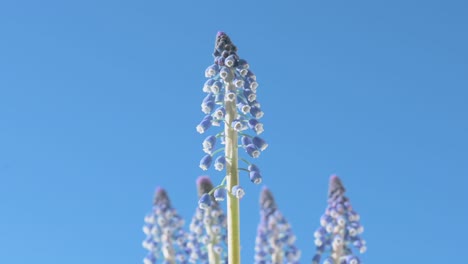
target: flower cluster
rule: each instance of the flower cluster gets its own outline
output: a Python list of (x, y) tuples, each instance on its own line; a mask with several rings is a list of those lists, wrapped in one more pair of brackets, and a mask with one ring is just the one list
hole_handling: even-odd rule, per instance
[(260, 198), (260, 211), (261, 219), (258, 227), (255, 248), (255, 253), (254, 264), (264, 264), (271, 263), (276, 264), (285, 263), (298, 264), (301, 253), (294, 244), (296, 239), (295, 235), (293, 233), (290, 225), (285, 218), (277, 208), (275, 201), (271, 192), (266, 187), (262, 191)]
[[(237, 136), (228, 140), (235, 140), (236, 148), (240, 147), (244, 149), (247, 155), (253, 158), (258, 158), (262, 152), (268, 147), (267, 142), (258, 136), (264, 131), (263, 124), (258, 120), (264, 115), (257, 100), (256, 92), (258, 85), (256, 77), (249, 68), (249, 64), (237, 55), (237, 49), (228, 36), (223, 32), (218, 32), (216, 40), (214, 54), (214, 64), (208, 67), (205, 72), (205, 76), (208, 78), (203, 87), (203, 91), (207, 94), (203, 100), (201, 106), (205, 116), (196, 128), (199, 133), (204, 133), (212, 126), (220, 126), (222, 123), (230, 129), (234, 130), (240, 136), (240, 143)], [(216, 170), (221, 171), (225, 168), (228, 160), (234, 158), (221, 153), (225, 148), (215, 149), (218, 142), (223, 145), (227, 140), (226, 129), (217, 134), (206, 137), (202, 144), (203, 150), (206, 154), (200, 161), (200, 168), (207, 171), (213, 163)], [(260, 172), (255, 166), (256, 170), (248, 170), (251, 180), (258, 185), (262, 180)], [(252, 130), (254, 135), (247, 134), (245, 130)]]
[(198, 206), (190, 224), (190, 232), (187, 238), (187, 251), (190, 263), (226, 263), (226, 259), (227, 255), (226, 250), (226, 217), (222, 209), (218, 206), (217, 202), (212, 200), (211, 196), (207, 193), (214, 188), (208, 177), (201, 176), (197, 181), (198, 192), (200, 197), (208, 197), (210, 205), (203, 209)]
[(173, 263), (187, 263), (186, 261), (185, 246), (186, 234), (183, 229), (184, 221), (177, 212), (171, 205), (169, 198), (165, 190), (159, 187), (156, 191), (153, 208), (152, 212), (145, 217), (145, 224), (143, 227), (143, 231), (147, 236), (143, 243), (143, 247), (149, 251), (148, 255), (144, 259), (144, 264), (153, 264), (158, 262)]
[(366, 242), (359, 236), (363, 232), (363, 228), (359, 222), (360, 218), (358, 214), (354, 211), (348, 198), (344, 195), (345, 189), (341, 181), (337, 176), (333, 175), (330, 179), (328, 199), (328, 205), (324, 214), (319, 221), (321, 225), (314, 234), (315, 238), (316, 254), (313, 258), (312, 263), (319, 264), (322, 257), (325, 251), (330, 250), (330, 255), (321, 263), (326, 264), (361, 264), (359, 258), (352, 253), (352, 245), (361, 253), (366, 252)]

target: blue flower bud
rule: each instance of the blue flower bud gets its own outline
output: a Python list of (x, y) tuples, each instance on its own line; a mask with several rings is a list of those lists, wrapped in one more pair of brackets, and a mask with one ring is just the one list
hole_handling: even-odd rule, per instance
[(232, 126), (235, 130), (239, 132), (243, 130), (244, 127), (241, 120), (235, 120), (234, 122), (233, 120)]
[(216, 158), (214, 165), (215, 169), (219, 171), (223, 170), (226, 162), (225, 156), (220, 156)]
[(241, 186), (237, 185), (235, 185), (234, 187), (233, 185), (231, 192), (237, 199), (241, 199), (245, 194), (245, 192)]
[(260, 134), (264, 131), (263, 124), (261, 123), (256, 119), (250, 119), (248, 122), (248, 126), (258, 134)]
[(243, 103), (244, 102), (240, 102), (237, 104), (237, 108), (244, 114), (246, 114), (250, 112), (250, 108), (252, 108), (248, 105)]
[(210, 66), (205, 70), (205, 77), (209, 78), (214, 76), (218, 73), (219, 69), (219, 66), (215, 64), (214, 64)]
[(225, 108), (221, 106), (222, 107), (217, 108), (214, 112), (214, 114), (215, 118), (219, 119), (223, 119), (225, 114)]
[(230, 72), (228, 68), (226, 67), (221, 67), (220, 72), (220, 76), (222, 79), (226, 79), (230, 76)]
[(198, 202), (199, 208), (204, 209), (206, 209), (210, 207), (211, 205), (211, 197), (208, 193), (204, 193), (200, 198)]
[(252, 141), (250, 137), (246, 136), (242, 136), (241, 138), (241, 142), (243, 146), (248, 146), (246, 145), (252, 144)]
[(254, 164), (250, 164), (248, 167), (248, 170), (251, 172), (255, 172), (253, 171), (260, 172), (259, 168)]
[(228, 101), (234, 101), (236, 98), (236, 94), (232, 92), (230, 92), (225, 95), (225, 100)]
[(216, 141), (216, 137), (212, 135), (211, 135), (206, 138), (205, 139), (202, 144), (203, 145), (203, 149), (206, 153), (210, 154), (212, 151), (215, 145)]
[(215, 81), (210, 88), (211, 92), (215, 93), (213, 94), (218, 94), (221, 90), (223, 87), (222, 83), (218, 81)]
[(239, 70), (244, 69), (248, 69), (249, 67), (249, 65), (247, 61), (243, 59), (239, 59), (238, 62), (237, 69)]
[(233, 81), (233, 82), (235, 86), (235, 87), (240, 88), (244, 86), (244, 80), (240, 78), (235, 78)]
[(202, 170), (207, 170), (211, 165), (212, 160), (212, 156), (210, 155), (205, 155), (201, 160), (199, 165)]
[(345, 257), (343, 262), (341, 263), (348, 264), (359, 264), (361, 263), (358, 257), (351, 255), (349, 255)]
[(247, 100), (248, 102), (252, 102), (256, 100), (256, 94), (250, 89), (244, 89), (243, 94)]
[(268, 145), (265, 140), (264, 140), (259, 137), (255, 136), (252, 140), (252, 142), (256, 147), (262, 151), (264, 151), (268, 146)]
[(214, 196), (216, 201), (223, 201), (225, 199), (226, 195), (226, 189), (224, 188), (219, 188), (214, 191)]
[(260, 184), (262, 181), (262, 177), (259, 171), (251, 171), (249, 174), (250, 180), (255, 184)]
[(254, 144), (250, 144), (246, 146), (245, 145), (245, 149), (248, 154), (249, 155), (254, 158), (258, 158), (259, 157), (261, 152), (260, 152)]
[(232, 54), (233, 55), (229, 55), (225, 60), (225, 65), (229, 67), (235, 67), (236, 65), (236, 59), (237, 61), (236, 55)]
[(196, 128), (197, 132), (199, 132), (201, 134), (205, 132), (210, 126), (211, 128), (211, 122), (213, 119), (214, 118), (210, 115), (208, 115), (204, 117), (204, 118)]
[(213, 79), (208, 79), (205, 83), (203, 87), (203, 92), (207, 92), (207, 93), (211, 91), (211, 87), (215, 82), (215, 80)]
[(252, 106), (250, 110), (250, 112), (253, 117), (257, 119), (260, 119), (264, 114), (259, 107), (255, 106)]

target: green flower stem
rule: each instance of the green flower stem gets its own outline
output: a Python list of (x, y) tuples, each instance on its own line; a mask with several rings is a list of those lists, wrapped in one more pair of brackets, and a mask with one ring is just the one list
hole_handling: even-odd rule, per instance
[(166, 243), (165, 247), (164, 245), (162, 251), (165, 261), (166, 261), (171, 264), (176, 264), (175, 258), (174, 249), (172, 246), (172, 243), (168, 242), (170, 243)]
[[(236, 100), (231, 101), (225, 101), (225, 108), (226, 112), (225, 119), (225, 127), (224, 131), (225, 137), (225, 147), (227, 187), (229, 193), (234, 185), (239, 185), (238, 164), (238, 134), (232, 127), (232, 121), (237, 117)], [(240, 264), (240, 225), (239, 200), (235, 197), (231, 195), (227, 195), (227, 214), (228, 248), (228, 264)], [(236, 87), (232, 82), (233, 74), (232, 69), (230, 75), (225, 81), (226, 90), (232, 92), (236, 92)]]
[[(207, 225), (205, 225), (205, 229), (210, 240), (206, 246), (207, 246), (209, 264), (220, 264), (221, 259), (219, 254), (215, 252), (214, 247), (219, 241), (217, 239), (215, 234), (213, 234), (211, 223)], [(207, 208), (204, 212), (205, 215), (211, 215), (211, 209)]]
[[(338, 247), (336, 251), (332, 250), (332, 256), (334, 263), (335, 264), (340, 264), (340, 259), (344, 254), (344, 240), (342, 244), (340, 247)], [(344, 235), (345, 231), (343, 227), (340, 227), (336, 235), (340, 235), (340, 237), (344, 239)]]

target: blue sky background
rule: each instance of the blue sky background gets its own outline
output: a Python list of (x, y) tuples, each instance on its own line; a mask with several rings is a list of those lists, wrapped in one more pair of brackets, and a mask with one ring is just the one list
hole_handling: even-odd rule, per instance
[[(342, 178), (355, 209), (361, 214), (369, 251), (361, 257), (365, 263), (460, 263), (468, 234), (467, 176), (468, 172), (468, 51), (468, 6), (465, 1), (98, 1), (17, 1), (2, 0), (0, 8), (0, 264), (49, 264), (140, 263), (146, 252), (141, 246), (143, 217), (150, 209), (155, 186), (163, 186), (168, 190), (174, 206), (189, 221), (196, 206), (195, 180), (202, 172), (198, 167), (204, 135), (199, 135), (194, 128), (203, 116), (200, 110), (205, 68), (211, 64), (214, 39), (218, 29), (227, 32), (238, 47), (240, 56), (248, 60), (260, 83), (258, 98), (264, 110), (265, 138), (271, 145), (258, 161), (263, 171), (265, 184), (274, 192), (280, 208), (294, 227), (303, 256), (302, 263), (309, 263), (314, 251), (313, 233), (325, 208), (328, 177), (335, 172)], [(241, 204), (242, 222), (243, 263), (252, 263), (254, 238), (258, 221), (258, 197), (261, 187), (251, 184), (243, 177), (247, 193)], [(213, 170), (208, 172), (217, 183), (222, 175)]]

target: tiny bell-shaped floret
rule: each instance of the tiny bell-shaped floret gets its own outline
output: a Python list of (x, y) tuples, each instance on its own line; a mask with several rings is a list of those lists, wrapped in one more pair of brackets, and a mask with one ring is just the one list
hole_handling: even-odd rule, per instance
[(212, 151), (215, 145), (216, 141), (216, 137), (212, 135), (211, 135), (206, 138), (205, 139), (202, 144), (203, 145), (203, 149), (207, 154), (211, 154)]
[(221, 67), (220, 72), (220, 77), (223, 79), (228, 79), (229, 75), (230, 77), (230, 72), (228, 68), (226, 67)]
[(253, 143), (252, 142), (252, 141), (250, 137), (248, 136), (242, 136), (241, 138), (241, 142), (242, 146), (246, 146)]
[(214, 76), (218, 73), (219, 69), (219, 66), (215, 64), (214, 64), (210, 66), (205, 70), (205, 77), (209, 78)]
[(201, 159), (200, 164), (201, 165), (199, 165), (201, 169), (206, 171), (211, 165), (212, 160), (212, 156), (208, 154), (209, 155), (206, 155)]
[(248, 122), (248, 126), (258, 134), (260, 134), (264, 131), (263, 124), (261, 123), (256, 119), (250, 119)]
[(213, 119), (214, 118), (210, 115), (208, 115), (204, 117), (204, 118), (196, 128), (197, 132), (201, 133), (200, 134), (204, 133), (207, 129), (211, 127), (211, 122)]
[(204, 114), (209, 114), (212, 110), (215, 104), (214, 99), (213, 93), (212, 95), (211, 93), (207, 95), (202, 102), (201, 106), (202, 112), (206, 113)]
[(241, 199), (245, 194), (245, 193), (244, 189), (240, 186), (238, 185), (234, 185), (236, 186), (233, 186), (231, 191), (232, 195), (234, 195), (237, 199)]
[(225, 114), (225, 109), (224, 107), (221, 107), (217, 108), (214, 112), (214, 117), (218, 119), (223, 119)]
[(205, 83), (203, 87), (203, 92), (206, 92), (207, 93), (211, 91), (211, 87), (215, 82), (215, 80), (213, 79), (208, 79)]
[(244, 114), (246, 114), (250, 112), (250, 108), (252, 108), (247, 104), (242, 103), (244, 102), (239, 102), (237, 105), (238, 109)]
[(225, 156), (220, 156), (218, 157), (217, 157), (215, 161), (214, 166), (216, 170), (221, 171), (223, 170), (226, 162)]
[(243, 94), (245, 98), (246, 98), (248, 102), (252, 102), (256, 100), (256, 94), (250, 89), (244, 89)]
[(254, 157), (252, 158), (257, 158), (259, 157), (261, 152), (257, 148), (254, 144), (250, 144), (246, 146), (245, 145), (245, 149), (249, 156)]
[(238, 132), (243, 130), (244, 126), (245, 125), (243, 125), (241, 120), (235, 120), (234, 122), (233, 120), (232, 126), (234, 129), (234, 130), (238, 131)]
[(239, 70), (244, 69), (248, 69), (249, 67), (249, 65), (247, 61), (243, 59), (239, 59), (238, 61), (237, 68)]
[(228, 92), (230, 93), (226, 93), (225, 98), (226, 101), (230, 101), (230, 102), (235, 100), (236, 98), (236, 94), (232, 92)]
[(254, 106), (251, 107), (250, 112), (253, 117), (257, 119), (258, 119), (262, 118), (264, 114), (259, 107), (254, 105)]
[(255, 136), (252, 140), (252, 142), (256, 147), (262, 151), (264, 151), (268, 146), (268, 145), (265, 140), (264, 140), (259, 137)]
[(198, 204), (200, 209), (206, 209), (210, 207), (211, 205), (211, 197), (207, 192), (200, 197)]
[(255, 171), (260, 172), (260, 169), (255, 164), (251, 164), (248, 166), (248, 170), (251, 172)]
[(231, 67), (235, 67), (236, 65), (237, 56), (233, 54), (231, 55), (230, 55), (226, 58), (224, 62), (226, 66)]
[(225, 199), (226, 195), (226, 190), (223, 186), (223, 188), (219, 188), (214, 191), (214, 197), (216, 201), (223, 201)]
[(255, 184), (260, 184), (262, 181), (262, 177), (259, 171), (252, 171), (248, 173), (250, 174), (249, 175), (251, 182), (253, 182)]

